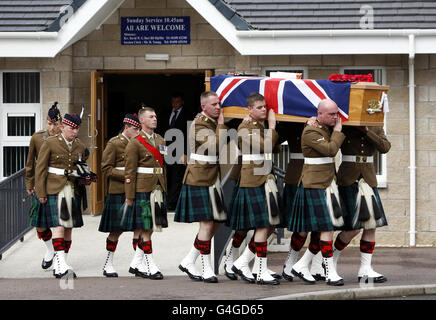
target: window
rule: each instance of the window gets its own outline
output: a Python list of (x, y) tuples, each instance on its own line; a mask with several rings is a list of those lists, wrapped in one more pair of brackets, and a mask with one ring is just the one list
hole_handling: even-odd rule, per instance
[[(345, 74), (372, 74), (374, 81), (383, 86), (386, 82), (385, 76), (386, 78), (385, 69), (382, 67), (358, 67), (352, 66), (350, 67), (345, 67), (341, 68), (340, 73)], [(387, 188), (387, 177), (386, 158), (386, 154), (382, 154), (377, 152), (374, 158), (374, 165), (376, 170), (378, 185), (379, 188)], [(386, 116), (385, 118), (384, 129), (386, 133)]]
[[(266, 76), (270, 76), (271, 72), (279, 72), (298, 73), (302, 73), (302, 78), (308, 78), (308, 68), (299, 66), (281, 66), (277, 67), (266, 67), (262, 69), (262, 74)], [(285, 171), (288, 163), (289, 163), (289, 147), (287, 141), (282, 143), (282, 151), (278, 154), (273, 154), (273, 165)]]
[(40, 73), (36, 71), (0, 71), (0, 116), (1, 121), (0, 128), (0, 180), (24, 168), (27, 158), (28, 148), (32, 134), (41, 128), (41, 98)]

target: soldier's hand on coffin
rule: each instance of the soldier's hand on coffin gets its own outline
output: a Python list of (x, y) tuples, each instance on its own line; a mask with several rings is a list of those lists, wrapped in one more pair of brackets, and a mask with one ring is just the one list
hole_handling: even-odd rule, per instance
[(220, 114), (219, 114), (217, 122), (219, 123), (217, 124), (224, 124), (224, 121), (223, 108), (220, 109)]
[(314, 116), (313, 116), (307, 120), (306, 124), (309, 126), (317, 126), (317, 118)]
[(273, 109), (270, 109), (268, 112), (268, 125), (269, 129), (275, 129), (276, 125), (276, 117), (275, 113)]
[(133, 200), (131, 199), (126, 199), (126, 204), (129, 206), (133, 206)]
[(47, 202), (47, 198), (45, 197), (43, 198), (39, 198), (39, 202), (42, 204), (43, 204)]
[(251, 121), (251, 119), (250, 115), (246, 115), (243, 119), (243, 122), (247, 122)]
[(27, 194), (27, 195), (31, 196), (29, 195), (32, 195), (33, 197), (34, 191), (33, 189), (26, 190)]
[(342, 121), (340, 117), (339, 118), (339, 114), (336, 120), (336, 123), (333, 130), (336, 131), (341, 132), (342, 128)]

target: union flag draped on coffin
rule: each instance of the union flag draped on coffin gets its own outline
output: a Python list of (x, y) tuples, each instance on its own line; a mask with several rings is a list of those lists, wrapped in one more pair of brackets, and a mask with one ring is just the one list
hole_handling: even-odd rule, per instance
[(349, 113), (350, 83), (338, 83), (327, 80), (286, 79), (263, 77), (258, 77), (219, 75), (210, 78), (211, 90), (217, 93), (221, 101), (223, 107), (246, 107), (246, 99), (250, 93), (257, 92), (265, 96), (268, 107), (273, 109), (278, 115), (287, 115), (307, 118), (313, 116), (317, 116), (317, 108), (320, 101), (327, 98), (335, 101), (339, 108), (339, 112), (343, 121), (348, 121), (349, 117)]

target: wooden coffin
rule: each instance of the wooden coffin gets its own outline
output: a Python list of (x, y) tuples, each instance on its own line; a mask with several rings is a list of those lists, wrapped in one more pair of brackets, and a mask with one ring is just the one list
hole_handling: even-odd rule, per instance
[[(383, 126), (384, 122), (384, 115), (383, 108), (379, 106), (383, 93), (387, 94), (390, 86), (383, 86), (373, 82), (359, 82), (351, 85), (349, 107), (349, 121), (344, 121), (342, 125), (361, 126)], [(224, 107), (224, 114), (225, 118), (237, 118), (242, 119), (248, 114), (248, 110), (244, 107), (232, 106)], [(306, 122), (308, 118), (286, 115), (277, 115), (277, 121), (294, 122)]]

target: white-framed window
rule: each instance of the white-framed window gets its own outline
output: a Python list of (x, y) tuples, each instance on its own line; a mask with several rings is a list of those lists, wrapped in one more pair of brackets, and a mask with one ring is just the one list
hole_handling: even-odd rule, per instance
[[(386, 75), (385, 68), (380, 66), (349, 66), (347, 67), (343, 67), (339, 70), (341, 74), (372, 74), (374, 81), (381, 85), (386, 85)], [(382, 154), (376, 151), (376, 155), (374, 159), (374, 164), (376, 171), (378, 186), (380, 188), (387, 188), (387, 159), (386, 154)], [(386, 116), (384, 119), (384, 129), (386, 133)]]
[(33, 133), (41, 129), (42, 125), (41, 112), (42, 106), (41, 99), (42, 95), (41, 84), (41, 76), (39, 71), (35, 70), (2, 70), (0, 73), (0, 117), (1, 121), (0, 134), (0, 180), (5, 178), (25, 167), (30, 140)]
[[(262, 75), (266, 76), (270, 76), (270, 72), (277, 72), (298, 73), (302, 73), (302, 78), (307, 80), (308, 76), (308, 67), (298, 66), (277, 66), (273, 67), (262, 67)], [(274, 154), (273, 159), (274, 166), (276, 166), (285, 171), (289, 160), (289, 149), (288, 142), (286, 141), (282, 143), (282, 151), (278, 154)]]
[(302, 77), (303, 79), (307, 79), (309, 75), (308, 74), (308, 67), (298, 66), (275, 66), (273, 67), (263, 67), (262, 70), (262, 75), (266, 76), (270, 76), (271, 71), (272, 72), (279, 72), (298, 73), (302, 73)]

